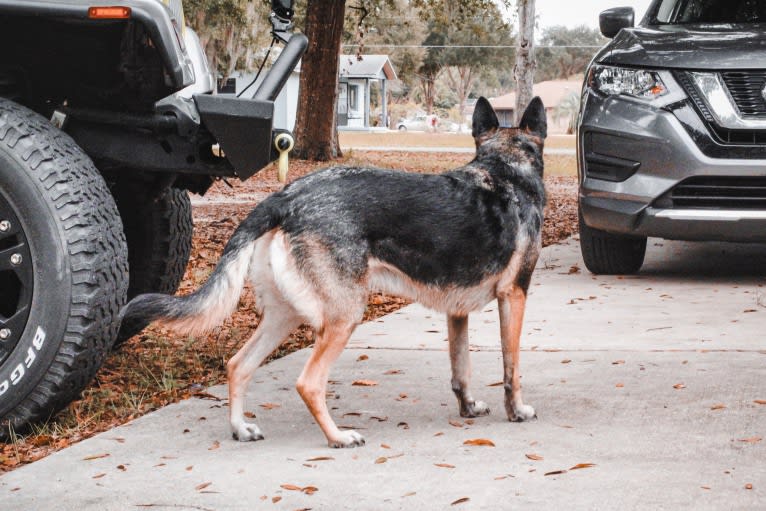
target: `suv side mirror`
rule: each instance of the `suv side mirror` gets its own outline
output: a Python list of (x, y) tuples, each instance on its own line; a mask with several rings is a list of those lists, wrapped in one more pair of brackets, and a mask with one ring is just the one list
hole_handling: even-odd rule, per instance
[(634, 9), (631, 7), (615, 7), (601, 12), (599, 16), (599, 25), (601, 33), (608, 38), (614, 38), (620, 30), (624, 28), (630, 28), (634, 26)]

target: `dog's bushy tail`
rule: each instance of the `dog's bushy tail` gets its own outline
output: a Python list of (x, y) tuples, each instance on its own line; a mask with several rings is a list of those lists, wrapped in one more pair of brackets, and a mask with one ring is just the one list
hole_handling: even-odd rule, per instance
[(255, 248), (255, 241), (267, 232), (275, 228), (279, 223), (281, 218), (274, 203), (276, 198), (269, 197), (251, 212), (249, 216), (239, 225), (230, 239), (218, 264), (208, 279), (197, 291), (185, 296), (174, 296), (155, 293), (143, 294), (135, 297), (122, 309), (120, 316), (123, 327), (130, 324), (135, 330), (139, 330), (151, 323), (158, 322), (180, 333), (191, 334), (203, 332), (221, 324), (236, 308), (246, 280)]

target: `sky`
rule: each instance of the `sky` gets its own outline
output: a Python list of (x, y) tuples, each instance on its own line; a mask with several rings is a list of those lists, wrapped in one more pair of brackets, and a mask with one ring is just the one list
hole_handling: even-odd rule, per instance
[(584, 24), (594, 28), (598, 28), (598, 16), (600, 12), (611, 7), (617, 7), (626, 6), (633, 7), (636, 13), (636, 24), (640, 21), (649, 5), (651, 0), (535, 0), (535, 9), (538, 21), (538, 27), (543, 28), (554, 25), (563, 25), (572, 27)]

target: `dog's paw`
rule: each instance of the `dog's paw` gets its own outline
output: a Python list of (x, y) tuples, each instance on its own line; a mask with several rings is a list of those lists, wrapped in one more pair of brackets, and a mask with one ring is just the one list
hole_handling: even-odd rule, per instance
[(264, 440), (264, 436), (259, 428), (256, 424), (243, 422), (235, 427), (232, 427), (232, 438), (242, 442)]
[(366, 443), (364, 439), (358, 432), (351, 430), (341, 432), (337, 438), (329, 441), (329, 446), (333, 448), (348, 448), (362, 446)]
[(465, 404), (464, 407), (461, 407), (460, 416), (469, 418), (476, 417), (485, 416), (490, 414), (490, 409), (487, 403), (480, 401), (473, 401), (475, 402)]
[(514, 422), (522, 422), (537, 418), (534, 408), (529, 405), (524, 404), (513, 408), (511, 413), (509, 413), (509, 421)]

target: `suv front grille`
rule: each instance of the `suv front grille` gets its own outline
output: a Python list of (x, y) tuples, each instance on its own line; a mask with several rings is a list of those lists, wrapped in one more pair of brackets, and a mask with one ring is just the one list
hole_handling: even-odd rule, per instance
[(719, 177), (697, 176), (688, 179), (680, 183), (671, 191), (670, 197), (673, 208), (703, 208), (726, 209), (766, 209), (766, 177)]
[[(738, 130), (721, 127), (715, 121), (713, 116), (687, 73), (680, 71), (673, 74), (689, 96), (716, 141), (721, 144), (729, 146), (761, 146), (766, 145), (766, 130)], [(725, 83), (744, 118), (766, 117), (766, 100), (761, 95), (761, 90), (766, 84), (766, 70), (762, 71), (734, 71), (721, 73)]]
[(766, 100), (763, 95), (764, 84), (766, 85), (766, 70), (757, 70), (755, 71), (731, 71), (721, 72), (721, 76), (738, 108), (743, 118), (747, 118), (762, 117), (766, 116)]

